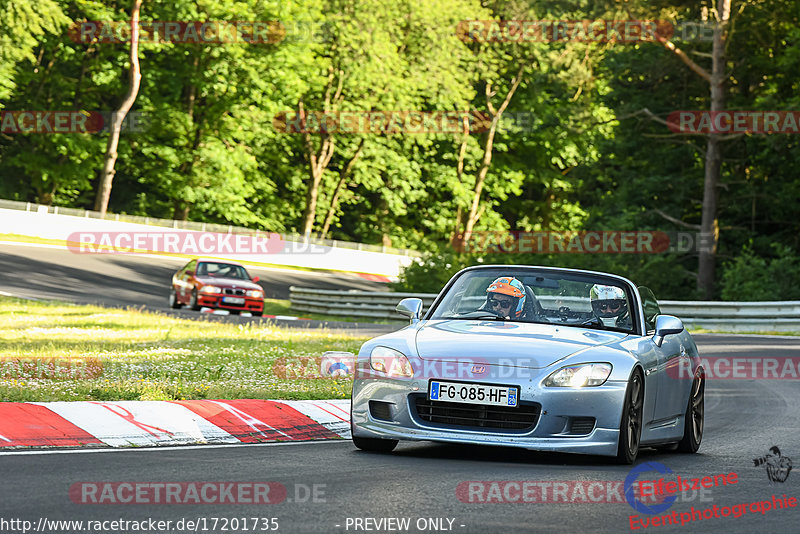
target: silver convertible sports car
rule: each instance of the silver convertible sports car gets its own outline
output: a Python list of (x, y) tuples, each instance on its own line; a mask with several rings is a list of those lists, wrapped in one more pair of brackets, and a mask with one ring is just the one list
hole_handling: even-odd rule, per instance
[(422, 317), (422, 300), (408, 297), (399, 303), (396, 310), (410, 318), (410, 325), (398, 331), (375, 338), (363, 344), (357, 357), (352, 396), (351, 421), (353, 441), (359, 449), (390, 452), (401, 439), (519, 447), (535, 450), (615, 456), (622, 463), (633, 463), (641, 446), (696, 453), (703, 435), (705, 378), (695, 343), (678, 318), (662, 314), (652, 292), (620, 276), (572, 269), (517, 266), (480, 266), (463, 269), (451, 279)]

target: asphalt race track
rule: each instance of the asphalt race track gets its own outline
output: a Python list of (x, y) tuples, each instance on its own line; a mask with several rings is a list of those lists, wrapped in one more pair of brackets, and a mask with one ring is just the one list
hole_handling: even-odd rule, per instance
[[(1, 244), (0, 249), (0, 293), (29, 298), (52, 299), (84, 304), (97, 304), (116, 307), (140, 307), (189, 318), (201, 318), (201, 313), (187, 309), (173, 310), (166, 306), (171, 276), (189, 260), (154, 256), (76, 254), (65, 250), (33, 245), (17, 245)], [(283, 269), (247, 268), (251, 275), (260, 277), (259, 285), (263, 287), (267, 298), (288, 299), (290, 285), (328, 289), (385, 290), (385, 283), (368, 280), (351, 273), (317, 272)], [(350, 323), (310, 321), (280, 321), (275, 321), (282, 326), (345, 328), (360, 334), (369, 335), (392, 331), (393, 326)], [(240, 322), (259, 321), (267, 319), (233, 316), (206, 316), (207, 319)]]
[[(601, 457), (541, 453), (489, 447), (461, 447), (429, 443), (403, 443), (391, 454), (358, 452), (348, 440), (290, 444), (66, 452), (0, 452), (0, 518), (14, 518), (38, 524), (39, 520), (172, 521), (171, 529), (150, 529), (145, 532), (194, 532), (194, 527), (175, 528), (181, 519), (197, 522), (198, 532), (264, 532), (276, 530), (253, 530), (252, 518), (277, 518), (279, 532), (297, 533), (382, 532), (448, 532), (485, 534), (499, 532), (631, 532), (630, 517), (657, 517), (637, 512), (624, 500), (624, 480), (632, 470)], [(753, 460), (768, 453), (769, 447), (778, 446), (785, 457), (800, 459), (800, 391), (798, 380), (709, 380), (706, 389), (706, 422), (704, 440), (697, 455), (642, 450), (637, 465), (657, 461), (673, 471), (661, 476), (646, 467), (641, 480), (691, 478), (737, 473), (737, 484), (685, 493), (658, 517), (677, 511), (677, 517), (692, 511), (748, 504), (746, 515), (703, 519), (680, 526), (651, 526), (647, 532), (796, 533), (800, 512), (797, 507), (761, 512), (748, 510), (754, 501), (771, 501), (772, 496), (800, 497), (800, 473), (790, 472), (784, 483), (770, 482), (764, 467), (755, 467)], [(74, 483), (195, 482), (199, 485), (208, 482), (277, 482), (287, 493), (274, 504), (216, 503), (150, 504), (82, 504), (79, 492), (69, 495)], [(605, 490), (582, 494), (566, 493), (573, 502), (530, 502), (470, 503), (470, 493), (457, 493), (460, 484), (470, 481), (510, 481), (543, 483), (600, 480)], [(746, 356), (751, 358), (800, 355), (800, 339), (788, 338), (697, 335), (701, 356)], [(384, 528), (403, 525), (366, 523), (366, 519), (409, 518), (409, 528)], [(494, 498), (522, 499), (520, 490), (494, 494)], [(485, 491), (472, 494), (472, 499), (490, 496), (490, 485)], [(94, 532), (118, 532), (110, 524)], [(616, 502), (589, 502), (589, 497), (602, 500), (607, 496)]]
[[(528, 503), (476, 504), (459, 501), (455, 489), (464, 481), (623, 481), (631, 468), (614, 465), (603, 458), (550, 454), (481, 447), (458, 447), (425, 443), (401, 445), (393, 454), (358, 453), (348, 441), (285, 445), (102, 452), (0, 455), (0, 468), (4, 484), (0, 501), (4, 518), (13, 510), (14, 516), (37, 522), (39, 518), (80, 520), (147, 519), (164, 520), (260, 517), (277, 517), (281, 532), (356, 532), (354, 528), (345, 529), (347, 518), (410, 517), (412, 526), (421, 518), (453, 518), (453, 531), (468, 533), (507, 532), (621, 532), (630, 530), (629, 517), (634, 511), (627, 503)], [(800, 405), (797, 381), (755, 380), (719, 380), (709, 383), (706, 392), (706, 432), (699, 454), (690, 456), (673, 453), (642, 452), (640, 462), (658, 461), (678, 475), (692, 478), (736, 471), (739, 483), (675, 502), (671, 509), (681, 513), (695, 507), (727, 506), (770, 499), (772, 495), (798, 496), (798, 474), (792, 472), (785, 483), (770, 483), (763, 468), (754, 467), (752, 460), (778, 444), (786, 456), (800, 457)], [(74, 504), (67, 495), (72, 483), (87, 482), (267, 481), (280, 483), (288, 490), (286, 502), (260, 506), (245, 504), (211, 505)], [(650, 527), (656, 531), (687, 532), (794, 532), (799, 515), (796, 508), (733, 517), (708, 519), (680, 527)], [(697, 335), (702, 356), (745, 354), (740, 347), (748, 347), (747, 357), (800, 354), (800, 341), (792, 339)], [(306, 496), (316, 488), (317, 502)]]

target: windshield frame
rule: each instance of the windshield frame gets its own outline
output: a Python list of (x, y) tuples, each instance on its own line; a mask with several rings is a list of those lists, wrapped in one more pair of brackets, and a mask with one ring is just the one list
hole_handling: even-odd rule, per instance
[[(439, 293), (433, 303), (422, 318), (423, 321), (431, 320), (437, 309), (456, 282), (463, 276), (476, 271), (497, 271), (499, 276), (509, 275), (509, 271), (526, 271), (525, 276), (538, 274), (551, 277), (555, 273), (567, 279), (582, 282), (602, 282), (597, 278), (603, 278), (616, 285), (620, 285), (625, 290), (631, 310), (632, 324), (631, 331), (604, 327), (600, 328), (592, 325), (586, 325), (559, 323), (547, 323), (531, 321), (522, 321), (529, 324), (549, 324), (555, 326), (575, 327), (611, 331), (633, 335), (642, 336), (644, 331), (641, 299), (635, 284), (624, 277), (608, 273), (576, 269), (520, 265), (479, 265), (465, 268), (454, 275)], [(488, 320), (465, 317), (453, 318), (437, 318), (432, 320)], [(499, 322), (507, 319), (496, 318)]]

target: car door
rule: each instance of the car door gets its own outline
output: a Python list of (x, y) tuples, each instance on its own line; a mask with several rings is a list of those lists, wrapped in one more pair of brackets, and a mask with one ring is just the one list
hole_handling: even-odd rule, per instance
[[(679, 366), (682, 357), (686, 358), (686, 351), (682, 344), (680, 335), (667, 335), (659, 348), (653, 341), (653, 346), (657, 359), (656, 367), (645, 371), (656, 374), (657, 391), (654, 418), (655, 422), (673, 419), (685, 410), (683, 389), (677, 379)], [(661, 314), (660, 308), (654, 295), (648, 287), (638, 287), (642, 299), (645, 319), (646, 335), (652, 337), (655, 333), (655, 325), (656, 317)]]

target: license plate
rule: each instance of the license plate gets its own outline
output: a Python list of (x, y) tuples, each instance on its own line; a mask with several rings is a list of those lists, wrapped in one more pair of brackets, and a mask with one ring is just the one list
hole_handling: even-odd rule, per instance
[(245, 299), (244, 298), (236, 297), (223, 297), (222, 301), (225, 303), (232, 304), (236, 304), (240, 305), (245, 303)]
[(429, 386), (429, 399), (433, 400), (488, 405), (517, 407), (519, 388), (515, 386), (499, 386), (484, 384), (466, 383), (431, 380)]

